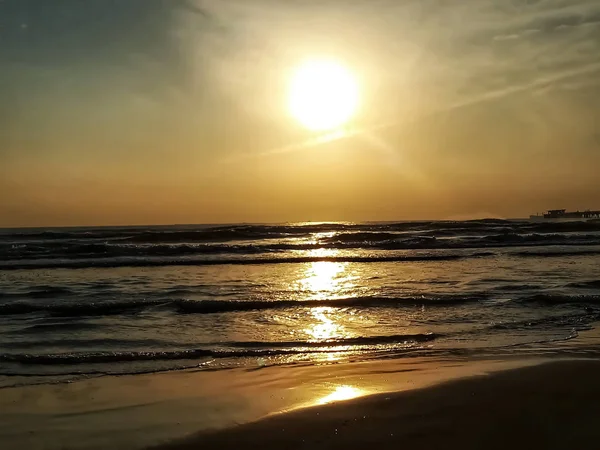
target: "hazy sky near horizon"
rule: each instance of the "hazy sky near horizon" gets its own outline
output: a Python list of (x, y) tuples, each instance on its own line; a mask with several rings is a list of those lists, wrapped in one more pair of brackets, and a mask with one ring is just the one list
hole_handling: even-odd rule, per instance
[[(600, 208), (600, 3), (596, 0), (133, 0), (0, 0), (0, 226), (31, 226), (418, 219), (469, 218), (479, 216), (517, 217), (548, 208)], [(304, 58), (333, 57), (350, 67), (361, 85), (361, 106), (345, 137), (321, 144), (288, 115), (286, 91), (293, 70)]]

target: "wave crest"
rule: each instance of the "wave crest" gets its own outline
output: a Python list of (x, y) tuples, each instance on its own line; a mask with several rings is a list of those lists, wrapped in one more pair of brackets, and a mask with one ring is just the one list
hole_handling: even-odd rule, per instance
[(446, 306), (479, 301), (488, 297), (485, 293), (476, 294), (404, 297), (351, 297), (339, 299), (323, 300), (281, 300), (277, 301), (255, 300), (244, 301), (206, 300), (190, 300), (182, 299), (163, 301), (126, 301), (122, 302), (58, 303), (45, 304), (25, 302), (17, 302), (0, 305), (0, 314), (14, 314), (45, 313), (57, 316), (78, 316), (113, 315), (138, 312), (150, 308), (157, 308), (170, 309), (179, 313), (190, 314), (208, 314), (294, 308), (331, 307), (352, 307), (361, 308), (402, 307), (418, 305), (437, 306)]
[(381, 336), (344, 338), (321, 341), (271, 342), (249, 342), (231, 343), (232, 349), (214, 349), (206, 348), (166, 351), (125, 351), (103, 352), (62, 353), (52, 354), (0, 354), (0, 361), (30, 365), (68, 365), (150, 361), (185, 360), (207, 358), (229, 358), (260, 357), (343, 351), (347, 351), (347, 346), (352, 346), (354, 350), (360, 350), (360, 346), (394, 345), (405, 346), (432, 341), (442, 336), (431, 333)]

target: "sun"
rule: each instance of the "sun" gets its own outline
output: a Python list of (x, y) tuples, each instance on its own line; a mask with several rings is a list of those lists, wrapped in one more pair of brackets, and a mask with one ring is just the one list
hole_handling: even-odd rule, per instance
[(352, 72), (342, 64), (332, 60), (312, 60), (306, 62), (297, 68), (291, 79), (289, 94), (289, 109), (292, 116), (311, 131), (330, 131), (340, 128), (349, 121), (356, 112), (359, 101), (359, 89), (357, 81)]

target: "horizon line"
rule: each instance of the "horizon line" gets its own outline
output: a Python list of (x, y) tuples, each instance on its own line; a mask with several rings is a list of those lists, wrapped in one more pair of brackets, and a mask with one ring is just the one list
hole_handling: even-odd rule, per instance
[(181, 223), (159, 224), (137, 224), (95, 225), (61, 225), (55, 226), (51, 225), (31, 226), (0, 226), (0, 230), (35, 229), (62, 229), (85, 228), (120, 228), (153, 227), (192, 227), (196, 226), (209, 227), (245, 225), (271, 226), (284, 225), (295, 225), (299, 226), (312, 224), (316, 225), (323, 224), (366, 224), (389, 223), (414, 222), (465, 222), (483, 220), (514, 221), (517, 220), (529, 220), (529, 217), (519, 217), (507, 218), (484, 216), (476, 218), (464, 219), (453, 219), (449, 218), (443, 219), (408, 219), (386, 220), (369, 220), (355, 221), (343, 220), (321, 221), (295, 221), (273, 222), (225, 222), (203, 223)]

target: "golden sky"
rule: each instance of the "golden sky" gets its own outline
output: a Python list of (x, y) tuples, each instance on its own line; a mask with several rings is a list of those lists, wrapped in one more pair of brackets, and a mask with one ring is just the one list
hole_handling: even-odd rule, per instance
[[(0, 9), (0, 226), (32, 226), (430, 219), (489, 217), (520, 217), (550, 208), (600, 208), (600, 4), (595, 0), (559, 0), (369, 1), (181, 0), (63, 1), (3, 0)], [(323, 139), (324, 132), (310, 132), (290, 115), (288, 87), (300, 62), (309, 58), (323, 58), (342, 62), (359, 84), (360, 103), (355, 114), (335, 139)]]

